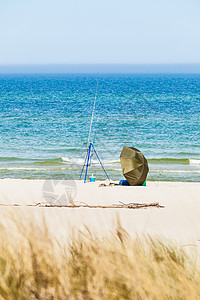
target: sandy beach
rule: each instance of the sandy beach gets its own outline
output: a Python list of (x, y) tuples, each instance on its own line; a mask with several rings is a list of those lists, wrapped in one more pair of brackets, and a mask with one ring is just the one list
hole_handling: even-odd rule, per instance
[[(62, 238), (66, 233), (66, 228), (69, 232), (83, 230), (85, 225), (93, 232), (97, 234), (104, 235), (114, 230), (118, 219), (125, 230), (132, 236), (150, 235), (154, 237), (175, 242), (185, 247), (193, 247), (198, 248), (200, 241), (200, 183), (162, 182), (147, 182), (147, 187), (130, 187), (114, 186), (98, 187), (103, 182), (87, 183), (85, 184), (81, 181), (55, 181), (8, 179), (2, 179), (0, 182), (0, 198), (1, 222), (8, 222), (7, 213), (13, 212), (15, 215), (19, 214), (23, 220), (35, 220), (42, 223), (44, 216), (50, 231), (55, 234), (57, 238)], [(142, 209), (110, 208), (75, 208), (27, 206), (41, 203), (46, 204), (50, 203), (50, 198), (45, 198), (47, 193), (46, 184), (48, 183), (48, 190), (52, 183), (55, 192), (63, 197), (60, 201), (64, 204), (68, 203), (64, 197), (62, 189), (68, 187), (69, 192), (71, 188), (71, 199), (75, 205), (83, 204), (92, 205), (110, 205), (124, 203), (153, 203), (157, 202), (165, 208), (150, 207)], [(54, 204), (59, 204), (54, 199)]]

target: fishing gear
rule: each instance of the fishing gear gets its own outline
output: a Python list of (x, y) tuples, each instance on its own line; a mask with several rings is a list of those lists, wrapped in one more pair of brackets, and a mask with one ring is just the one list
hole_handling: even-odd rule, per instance
[[(97, 81), (97, 84), (95, 96), (94, 100), (92, 113), (90, 125), (88, 137), (87, 143), (87, 147), (86, 154), (82, 170), (80, 176), (80, 181), (81, 179), (85, 168), (84, 184), (85, 183), (87, 179), (88, 169), (91, 164), (91, 160), (94, 154), (95, 154), (106, 176), (109, 181), (110, 179), (101, 161), (93, 144), (90, 140), (91, 135), (92, 127), (94, 116), (96, 101), (97, 97), (98, 83)], [(94, 153), (92, 153), (92, 151), (93, 149)]]

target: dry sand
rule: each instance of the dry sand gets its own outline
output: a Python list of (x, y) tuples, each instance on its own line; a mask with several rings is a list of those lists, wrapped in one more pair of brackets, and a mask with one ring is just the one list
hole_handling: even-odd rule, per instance
[[(59, 238), (63, 237), (68, 232), (72, 229), (76, 232), (84, 229), (84, 225), (88, 226), (92, 231), (98, 234), (104, 235), (116, 228), (117, 217), (119, 218), (122, 226), (131, 236), (140, 235), (149, 235), (166, 240), (170, 239), (186, 248), (189, 247), (199, 248), (200, 244), (200, 183), (162, 182), (147, 182), (147, 187), (123, 187), (119, 186), (105, 187), (98, 187), (101, 182), (89, 183), (84, 184), (82, 181), (68, 182), (70, 181), (55, 182), (39, 180), (0, 179), (0, 210), (2, 222), (9, 222), (8, 213), (12, 212), (24, 220), (34, 219), (42, 226), (43, 215), (50, 230)], [(59, 201), (64, 204), (66, 197), (72, 198), (75, 204), (87, 203), (89, 205), (106, 205), (119, 204), (119, 200), (125, 203), (135, 202), (140, 203), (148, 203), (157, 202), (165, 208), (126, 209), (124, 208), (113, 209), (92, 208), (65, 208), (31, 207), (25, 206), (30, 204), (45, 203), (52, 200), (56, 205), (54, 195), (58, 195)], [(23, 205), (19, 207), (13, 206), (14, 204)]]

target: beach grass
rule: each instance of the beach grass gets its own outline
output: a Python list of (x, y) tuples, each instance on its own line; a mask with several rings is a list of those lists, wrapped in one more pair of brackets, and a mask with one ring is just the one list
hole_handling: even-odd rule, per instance
[(167, 245), (158, 240), (150, 238), (131, 238), (118, 222), (117, 228), (106, 236), (99, 238), (88, 228), (76, 235), (66, 233), (66, 239), (58, 241), (49, 231), (44, 221), (41, 227), (32, 222), (23, 223), (16, 218), (13, 223), (16, 230), (13, 230), (13, 226), (0, 226), (0, 299), (85, 299), (89, 300), (106, 299), (160, 299), (200, 299), (200, 271), (197, 263), (194, 258), (184, 252), (182, 248), (171, 245)]

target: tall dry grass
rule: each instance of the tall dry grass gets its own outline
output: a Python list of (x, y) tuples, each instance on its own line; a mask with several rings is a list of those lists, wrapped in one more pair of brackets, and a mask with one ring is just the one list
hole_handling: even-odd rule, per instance
[(67, 238), (60, 243), (50, 234), (45, 223), (40, 228), (32, 223), (24, 224), (20, 221), (15, 221), (15, 226), (18, 234), (14, 234), (11, 228), (0, 226), (0, 299), (85, 299), (89, 300), (96, 299), (139, 299), (143, 300), (148, 299), (187, 299), (200, 299), (200, 271), (194, 261), (179, 248), (166, 245), (157, 240), (149, 238), (145, 240), (131, 239), (119, 224), (115, 232), (104, 239), (98, 239), (87, 228), (87, 233), (80, 233), (78, 237)]

